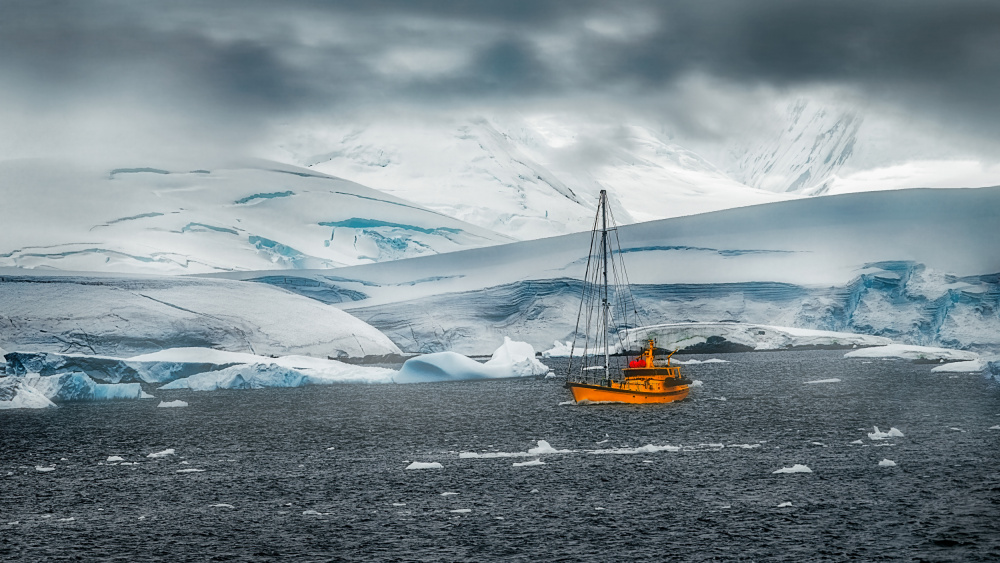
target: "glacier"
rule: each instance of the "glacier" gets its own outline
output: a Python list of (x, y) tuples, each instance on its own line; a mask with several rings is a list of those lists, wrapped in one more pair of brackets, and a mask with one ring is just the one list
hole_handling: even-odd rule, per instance
[(49, 268), (72, 271), (175, 274), (252, 269), (326, 268), (409, 257), (507, 242), (514, 239), (441, 214), (394, 196), (334, 176), (269, 161), (246, 159), (173, 169), (149, 167), (115, 168), (57, 160), (35, 159), (0, 162), (0, 197), (9, 209), (19, 209), (5, 217), (4, 236), (0, 243), (0, 267)]
[[(58, 353), (92, 376), (98, 369), (93, 364), (104, 360), (96, 356), (93, 361), (72, 355), (127, 357), (174, 347), (207, 347), (265, 355), (354, 356), (397, 354), (401, 351), (383, 333), (337, 308), (266, 284), (172, 276), (121, 276), (91, 273), (83, 274), (2, 269), (0, 273), (0, 345), (7, 349)], [(118, 383), (114, 371), (126, 368), (107, 365), (107, 382)]]
[[(615, 232), (624, 251), (633, 294), (644, 325), (673, 322), (750, 324), (863, 334), (908, 344), (984, 350), (1000, 348), (1000, 255), (983, 250), (1000, 246), (1000, 235), (995, 228), (995, 210), (1000, 208), (1000, 188), (922, 189), (862, 193), (781, 202), (623, 226)], [(333, 304), (376, 327), (408, 353), (451, 351), (469, 355), (487, 353), (504, 334), (543, 350), (572, 339), (590, 233), (579, 233), (432, 256), (337, 269), (334, 277), (327, 271), (284, 272), (283, 279), (299, 278), (343, 295), (354, 291), (354, 297)], [(215, 276), (267, 283), (263, 272), (232, 272)], [(291, 283), (279, 287), (308, 296)]]

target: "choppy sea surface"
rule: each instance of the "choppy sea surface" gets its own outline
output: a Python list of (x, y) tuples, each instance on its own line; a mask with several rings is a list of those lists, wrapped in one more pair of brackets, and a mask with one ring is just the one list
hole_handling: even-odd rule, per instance
[[(684, 366), (685, 375), (700, 381), (686, 402), (664, 405), (570, 405), (561, 378), (404, 385), (354, 385), (216, 392), (156, 391), (157, 399), (188, 401), (187, 408), (157, 408), (158, 400), (63, 404), (58, 410), (0, 411), (0, 561), (265, 561), (281, 559), (300, 561), (622, 561), (626, 560), (731, 561), (998, 561), (1000, 552), (1000, 429), (1000, 386), (978, 374), (931, 374), (931, 366), (900, 361), (843, 359), (840, 351), (719, 354), (726, 362)], [(898, 429), (904, 436), (872, 440), (873, 427)], [(541, 439), (563, 453), (528, 455)], [(412, 462), (441, 463), (440, 469), (406, 469)], [(810, 473), (773, 473), (796, 464), (808, 466)], [(153, 458), (146, 455), (169, 449), (176, 453)], [(106, 460), (118, 455), (130, 465)]]

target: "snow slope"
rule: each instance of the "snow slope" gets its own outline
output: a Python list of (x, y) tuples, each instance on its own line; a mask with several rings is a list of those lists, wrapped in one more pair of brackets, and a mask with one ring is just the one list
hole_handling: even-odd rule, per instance
[(142, 273), (188, 273), (248, 269), (326, 268), (396, 259), (506, 242), (510, 239), (358, 184), (316, 172), (272, 162), (256, 160), (224, 164), (210, 169), (165, 169), (138, 165), (120, 168), (75, 165), (59, 161), (27, 160), (0, 162), (0, 200), (12, 213), (6, 213), (0, 247), (0, 266)]
[[(937, 190), (925, 189), (863, 193), (783, 202), (625, 226), (618, 230), (635, 296), (649, 325), (667, 322), (741, 322), (880, 335), (908, 343), (954, 347), (1000, 346), (1000, 255), (989, 250), (1000, 246), (1000, 233), (995, 227), (996, 210), (1000, 209), (1000, 188)], [(341, 269), (334, 272), (300, 271), (282, 281), (258, 272), (224, 274), (231, 278), (266, 281), (294, 291), (296, 283), (312, 283), (335, 295), (353, 295), (338, 305), (384, 331), (406, 351), (452, 350), (468, 354), (488, 352), (490, 343), (507, 334), (543, 350), (570, 337), (575, 320), (589, 232), (447, 254)]]
[(0, 271), (0, 345), (9, 350), (64, 352), (126, 356), (180, 346), (197, 346), (266, 355), (360, 356), (399, 353), (399, 349), (380, 331), (338, 309), (266, 284), (247, 284), (225, 280), (180, 277), (87, 275), (44, 273), (14, 270), (12, 276)]
[(429, 123), (401, 120), (384, 121), (293, 135), (277, 158), (331, 174), (350, 178), (456, 218), (523, 240), (589, 230), (599, 190), (608, 189), (619, 222), (628, 223), (680, 216), (740, 206), (784, 200), (791, 197), (742, 185), (696, 154), (669, 141), (666, 137), (640, 125), (605, 125), (561, 119), (551, 116), (442, 119)]

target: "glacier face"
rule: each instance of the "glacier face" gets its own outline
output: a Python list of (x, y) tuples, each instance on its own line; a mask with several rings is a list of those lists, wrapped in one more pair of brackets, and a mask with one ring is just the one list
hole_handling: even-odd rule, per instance
[(0, 162), (0, 197), (8, 207), (19, 211), (5, 216), (4, 236), (0, 241), (0, 266), (137, 273), (188, 273), (252, 269), (328, 268), (397, 259), (507, 242), (510, 238), (446, 216), (388, 194), (317, 172), (266, 161), (250, 160), (225, 164), (210, 169), (105, 168), (42, 160)]
[[(264, 284), (249, 284), (217, 279), (200, 279), (183, 277), (75, 275), (16, 271), (14, 276), (0, 273), (0, 345), (9, 350), (68, 353), (122, 357), (174, 347), (196, 346), (271, 355), (303, 354), (324, 357), (379, 355), (399, 353), (398, 349), (385, 335), (369, 325), (334, 307)], [(119, 367), (101, 367), (114, 375)], [(75, 359), (81, 365), (91, 360)]]
[[(681, 321), (712, 322), (733, 321), (880, 335), (911, 343), (967, 347), (1000, 346), (997, 273), (1000, 269), (1000, 256), (984, 250), (1000, 246), (1000, 236), (994, 226), (996, 209), (1000, 209), (1000, 188), (957, 190), (912, 190), (866, 193), (791, 201), (626, 226), (618, 230), (635, 296), (650, 324)], [(566, 340), (573, 332), (589, 232), (447, 254), (336, 270), (336, 277), (327, 272), (296, 272), (284, 277), (302, 277), (333, 296), (355, 292), (354, 298), (341, 300), (337, 305), (386, 332), (403, 350), (426, 352), (449, 350), (472, 354), (488, 351), (486, 344), (506, 334), (544, 350), (555, 340)], [(261, 272), (225, 274), (238, 279), (266, 279)], [(296, 292), (293, 283), (281, 286)]]

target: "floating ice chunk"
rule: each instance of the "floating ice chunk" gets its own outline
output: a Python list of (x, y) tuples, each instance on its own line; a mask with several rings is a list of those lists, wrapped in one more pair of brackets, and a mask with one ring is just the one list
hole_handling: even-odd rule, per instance
[(161, 408), (174, 408), (187, 407), (188, 403), (182, 400), (175, 400), (171, 401), (162, 401), (157, 406)]
[(783, 502), (776, 506), (779, 508), (792, 507), (793, 506), (792, 502)]
[(756, 443), (752, 444), (730, 444), (725, 447), (733, 447), (745, 449), (753, 449), (761, 447), (761, 443)]
[(833, 383), (837, 383), (842, 381), (838, 378), (831, 378), (829, 379), (813, 380), (809, 381), (805, 381), (804, 384), (816, 384)]
[(859, 439), (851, 442), (850, 443), (850, 444), (863, 445), (863, 441)]
[(542, 375), (548, 372), (548, 367), (534, 359), (533, 350), (529, 344), (512, 341), (505, 337), (505, 343), (494, 352), (493, 358), (483, 364), (455, 352), (441, 352), (423, 355), (407, 360), (394, 378), (395, 383), (405, 383), (489, 379)]
[(934, 367), (930, 371), (937, 373), (941, 372), (948, 373), (970, 373), (983, 371), (987, 365), (987, 360), (980, 358), (978, 359), (950, 363)]
[(218, 504), (214, 504), (210, 505), (210, 507), (215, 508), (227, 508), (232, 509), (236, 508), (233, 505), (225, 503), (216, 503)]
[(75, 521), (75, 517), (68, 517), (66, 518), (59, 519), (56, 521), (63, 522), (70, 522)]
[(887, 439), (891, 437), (904, 437), (904, 434), (895, 427), (891, 427), (888, 432), (881, 432), (877, 426), (874, 426), (874, 432), (868, 433), (869, 439), (874, 440), (883, 440)]
[(332, 446), (325, 449), (328, 451), (332, 451), (336, 449), (337, 448)]
[(438, 462), (413, 462), (404, 469), (410, 470), (427, 469), (442, 469), (443, 465)]
[(704, 383), (700, 380), (693, 380), (691, 384), (689, 384), (689, 388), (697, 387), (701, 387)]
[(125, 461), (123, 457), (117, 456), (109, 456), (106, 460), (106, 462), (120, 462)]
[(897, 465), (894, 461), (886, 459), (882, 459), (878, 464), (878, 466), (883, 467), (894, 467)]
[(891, 345), (854, 350), (845, 354), (844, 358), (896, 358), (914, 361), (971, 361), (980, 359), (978, 354), (969, 351), (899, 344), (889, 344)]
[(664, 451), (680, 451), (682, 448), (678, 446), (666, 445), (660, 446), (649, 444), (645, 446), (634, 448), (619, 448), (592, 450), (587, 453), (601, 455), (622, 455), (646, 453), (656, 453)]
[(302, 515), (312, 515), (321, 516), (329, 514), (327, 513), (323, 513), (312, 509), (309, 509), (302, 512)]
[(448, 512), (455, 513), (470, 513), (473, 511), (470, 509), (465, 508), (463, 509), (457, 509), (451, 510)]
[(545, 440), (538, 440), (537, 446), (533, 448), (529, 448), (527, 452), (529, 455), (550, 454), (573, 453), (572, 450), (558, 450), (554, 448)]
[(41, 466), (35, 466), (36, 471), (41, 472), (50, 472), (55, 470), (56, 468), (53, 466), (49, 467)]
[(602, 511), (606, 509), (603, 507), (597, 506), (593, 508), (595, 509), (594, 510)]
[(1000, 425), (996, 425), (991, 427), (990, 426), (989, 430), (1000, 430)]
[(175, 450), (173, 448), (169, 448), (159, 452), (150, 453), (145, 457), (149, 458), (160, 458), (175, 454)]
[(649, 463), (647, 464), (655, 463), (651, 460), (643, 460), (643, 463)]
[(0, 377), (0, 409), (23, 409), (56, 408), (55, 404), (42, 392), (25, 383), (20, 377)]
[(783, 467), (771, 473), (773, 474), (800, 473), (812, 473), (812, 470), (808, 466), (800, 464), (795, 464), (790, 467)]
[(448, 496), (457, 495), (460, 493), (456, 492), (450, 492), (446, 491), (441, 493), (440, 496)]
[(139, 465), (139, 462), (123, 462), (119, 464), (123, 466), (132, 466)]
[(511, 465), (514, 467), (518, 467), (535, 466), (542, 465), (546, 464), (539, 459), (532, 460), (523, 462), (515, 462)]
[(965, 430), (960, 428), (954, 427), (949, 427), (950, 430), (960, 432), (966, 432)]
[(189, 468), (185, 469), (177, 470), (176, 473), (188, 473), (205, 472), (205, 470), (204, 469), (192, 468)]

